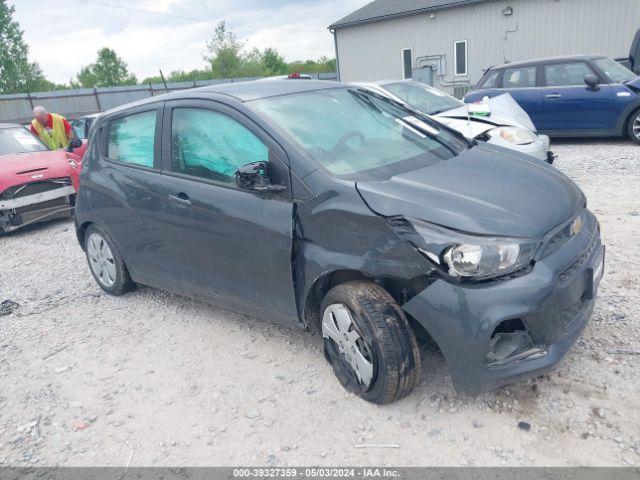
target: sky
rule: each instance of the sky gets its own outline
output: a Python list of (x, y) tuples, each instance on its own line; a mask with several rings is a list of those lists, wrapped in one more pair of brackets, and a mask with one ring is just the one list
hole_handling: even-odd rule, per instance
[(44, 2), (40, 0), (8, 0), (16, 7), (15, 19), (19, 22), (29, 49), (30, 60), (38, 62), (48, 80), (66, 84), (85, 66), (95, 61), (100, 47), (113, 48), (139, 79), (157, 75), (160, 68), (166, 74), (175, 70), (188, 70), (204, 67), (205, 45), (218, 21), (225, 20), (240, 39), (246, 41), (247, 48), (276, 48), (288, 61), (316, 59), (324, 55), (331, 58), (335, 57), (333, 37), (326, 27), (332, 23), (366, 4), (367, 0), (59, 0)]

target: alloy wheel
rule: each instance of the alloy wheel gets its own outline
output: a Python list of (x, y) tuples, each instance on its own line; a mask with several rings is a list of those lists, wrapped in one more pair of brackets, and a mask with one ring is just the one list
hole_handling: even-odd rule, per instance
[(640, 114), (634, 118), (632, 126), (632, 130), (633, 134), (636, 138), (636, 139), (640, 140)]

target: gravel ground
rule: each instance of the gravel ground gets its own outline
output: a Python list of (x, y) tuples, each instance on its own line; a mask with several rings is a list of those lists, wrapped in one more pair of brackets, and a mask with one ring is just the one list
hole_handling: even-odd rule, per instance
[(562, 142), (553, 145), (560, 157), (556, 166), (575, 179), (588, 195), (590, 208), (598, 215), (607, 248), (607, 266), (594, 316), (577, 345), (551, 374), (476, 397), (457, 396), (453, 389), (442, 358), (433, 348), (425, 348), (423, 380), (411, 396), (384, 408), (370, 405), (343, 391), (322, 355), (320, 336), (279, 326), (145, 287), (118, 299), (104, 294), (93, 281), (69, 220), (30, 228), (0, 239), (0, 301), (10, 298), (21, 305), (14, 313), (0, 318), (0, 465), (130, 466), (288, 465), (501, 466), (640, 465), (640, 291), (640, 148), (626, 141)]

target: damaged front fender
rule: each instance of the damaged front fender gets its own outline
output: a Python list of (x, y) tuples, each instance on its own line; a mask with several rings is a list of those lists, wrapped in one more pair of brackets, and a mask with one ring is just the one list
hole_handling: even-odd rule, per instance
[[(294, 278), (300, 318), (308, 325), (316, 318), (318, 308), (324, 294), (333, 286), (341, 282), (357, 278), (367, 278), (382, 284), (401, 301), (408, 299), (415, 283), (423, 287), (426, 277), (434, 270), (432, 265), (408, 242), (396, 234), (387, 220), (371, 211), (359, 196), (353, 182), (335, 182), (335, 189), (304, 203), (298, 204), (295, 218), (294, 257)], [(305, 179), (313, 189), (313, 174)]]

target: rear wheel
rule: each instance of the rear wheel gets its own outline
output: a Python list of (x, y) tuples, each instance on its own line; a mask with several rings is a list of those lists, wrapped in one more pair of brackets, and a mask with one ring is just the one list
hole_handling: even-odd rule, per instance
[(131, 290), (134, 286), (127, 269), (121, 256), (109, 236), (101, 229), (95, 225), (90, 225), (85, 234), (85, 250), (90, 269), (99, 286), (108, 293), (114, 295), (120, 295)]
[(631, 140), (640, 145), (640, 110), (638, 110), (632, 114), (629, 120), (628, 125), (627, 133)]
[(374, 283), (363, 281), (352, 281), (335, 287), (328, 292), (322, 303), (322, 332), (326, 356), (339, 380), (344, 387), (370, 402), (380, 404), (390, 403), (409, 394), (419, 380), (420, 355), (415, 337), (402, 311), (391, 296), (382, 288)]

